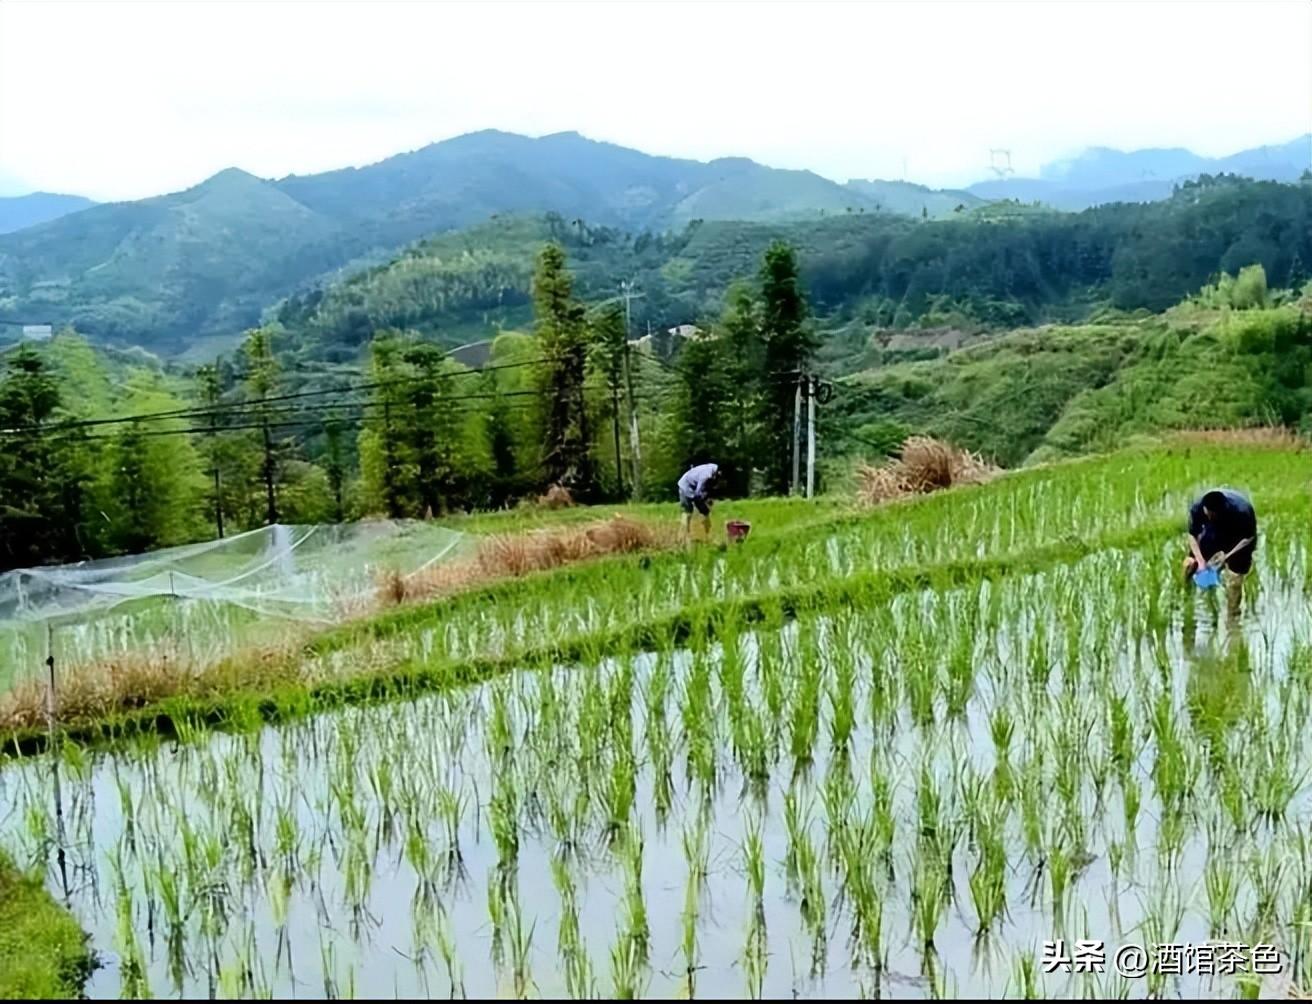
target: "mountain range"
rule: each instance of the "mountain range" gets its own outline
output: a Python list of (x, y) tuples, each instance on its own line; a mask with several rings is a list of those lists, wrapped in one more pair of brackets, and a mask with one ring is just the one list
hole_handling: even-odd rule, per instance
[(10, 197), (0, 197), (0, 234), (5, 234), (50, 221), (95, 205), (93, 201), (82, 196), (35, 192), (25, 195)]
[(551, 212), (633, 232), (677, 230), (695, 220), (786, 221), (849, 213), (944, 217), (999, 199), (1038, 199), (1063, 209), (1144, 195), (1144, 200), (1169, 195), (1177, 179), (1212, 168), (1292, 181), (1312, 162), (1312, 137), (1213, 161), (1182, 151), (1094, 151), (1046, 168), (1039, 179), (1000, 179), (957, 191), (939, 191), (904, 182), (856, 181), (841, 185), (813, 173), (770, 168), (741, 157), (704, 162), (655, 156), (567, 132), (536, 138), (489, 130), (430, 145), (364, 167), (266, 180), (232, 167), (185, 191), (132, 202), (89, 205), (73, 196), (36, 195), (0, 200), (0, 318), (72, 324), (104, 343), (137, 344), (168, 354), (194, 348), (200, 338), (228, 339), (259, 319), (262, 310), (310, 282), (390, 258), (400, 248), (429, 235), (478, 224), (498, 214)]

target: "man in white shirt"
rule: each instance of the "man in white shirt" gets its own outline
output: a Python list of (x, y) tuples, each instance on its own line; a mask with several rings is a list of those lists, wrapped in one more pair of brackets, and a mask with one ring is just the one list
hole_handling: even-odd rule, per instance
[(715, 482), (719, 472), (718, 464), (706, 463), (690, 468), (678, 481), (679, 500), (682, 511), (682, 530), (685, 544), (689, 543), (691, 538), (691, 520), (694, 509), (701, 514), (706, 539), (710, 538), (710, 508), (712, 504), (710, 489)]

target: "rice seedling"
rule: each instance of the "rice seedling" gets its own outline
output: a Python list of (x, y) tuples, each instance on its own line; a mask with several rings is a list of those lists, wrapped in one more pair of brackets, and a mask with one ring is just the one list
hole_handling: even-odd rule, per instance
[[(1168, 938), (1205, 925), (1252, 942), (1261, 932), (1293, 944), (1312, 870), (1293, 825), (1308, 796), (1300, 735), (1312, 705), (1299, 688), (1306, 558), (1294, 545), (1300, 503), (1255, 458), (1225, 456), (1235, 474), (1271, 488), (1262, 601), (1240, 621), (1251, 697), (1212, 701), (1191, 678), (1206, 675), (1175, 634), (1183, 605), (1162, 583), (1160, 554), (1192, 479), (1216, 459), (1154, 455), (1009, 475), (967, 497), (948, 493), (801, 534), (756, 538), (739, 550), (559, 570), (429, 608), (410, 607), (362, 635), (343, 634), (299, 666), (329, 688), (357, 686), (357, 656), (379, 672), (375, 703), (300, 719), (291, 700), (273, 727), (229, 736), (180, 719), (178, 744), (117, 745), (107, 758), (58, 749), (64, 812), (52, 811), (50, 760), (13, 761), (0, 770), (0, 843), (61, 882), (54, 852), (68, 848), (72, 903), (101, 945), (115, 946), (120, 911), (93, 905), (118, 899), (107, 860), (115, 853), (132, 898), (129, 923), (149, 985), (185, 995), (352, 991), (485, 996), (536, 992), (596, 996), (602, 945), (609, 941), (610, 991), (664, 996), (737, 986), (751, 994), (894, 992), (882, 976), (922, 965), (921, 995), (1124, 991), (1112, 980), (1041, 985), (1026, 932), (1080, 929), (1075, 903), (1106, 904), (1107, 917)], [(527, 891), (521, 911), (515, 873), (549, 864), (558, 895), (555, 967), (544, 966)], [(1018, 852), (1038, 892), (1018, 925), (1007, 924)], [(766, 777), (781, 754), (795, 763), (778, 812), (768, 811)], [(826, 937), (850, 929), (855, 968), (825, 968)], [(769, 960), (769, 950), (800, 960), (809, 948), (813, 985)], [(787, 885), (767, 897), (765, 855), (778, 848)], [(1180, 923), (1162, 887), (1199, 890)], [(747, 802), (739, 868), (721, 866)], [(682, 849), (687, 868), (681, 901), (665, 873)], [(491, 937), (495, 967), (477, 963), (475, 942), (449, 936)], [(1083, 555), (1064, 535), (1107, 542), (1106, 554)], [(92, 987), (97, 997), (123, 990), (118, 967)], [(320, 954), (297, 947), (306, 927), (322, 931)], [(230, 715), (225, 728), (253, 725), (253, 702)], [(387, 904), (410, 902), (411, 922), (385, 919)], [(738, 798), (718, 786), (737, 773), (748, 783)], [(609, 929), (590, 956), (582, 933)], [(1126, 902), (1142, 889), (1155, 890), (1140, 910)], [(976, 950), (1005, 964), (964, 963)]]
[(939, 857), (933, 854), (917, 854), (911, 869), (912, 881), (912, 906), (914, 926), (926, 956), (934, 951), (934, 938), (940, 924), (950, 896), (948, 876)]

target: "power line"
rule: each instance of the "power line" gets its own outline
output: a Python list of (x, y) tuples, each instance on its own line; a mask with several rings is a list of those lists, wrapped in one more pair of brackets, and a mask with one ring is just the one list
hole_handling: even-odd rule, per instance
[[(466, 371), (399, 378), (388, 381), (379, 381), (347, 387), (327, 388), (276, 395), (258, 399), (221, 403), (211, 406), (175, 409), (136, 416), (123, 416), (111, 418), (77, 419), (40, 427), (40, 431), (46, 432), (148, 421), (207, 417), (226, 412), (237, 412), (261, 409), (268, 404), (335, 394), (346, 395), (387, 388), (428, 380), (444, 379), (540, 364), (546, 359), (535, 359), (503, 364), (476, 371)], [(37, 427), (0, 429), (0, 436), (36, 430)]]
[[(282, 429), (322, 425), (335, 420), (347, 425), (357, 425), (369, 420), (369, 416), (345, 417), (340, 412), (361, 411), (391, 407), (397, 415), (403, 417), (418, 410), (412, 404), (370, 401), (331, 403), (293, 409), (275, 409), (266, 411), (256, 408), (238, 417), (245, 419), (258, 417), (260, 420), (200, 427), (134, 430), (131, 434), (140, 437), (221, 435), (235, 432)], [(462, 406), (467, 402), (495, 400), (509, 398), (540, 397), (540, 391), (526, 390), (470, 394), (434, 400), (434, 407), (455, 405), (457, 410), (467, 415), (471, 409)], [(78, 428), (42, 426), (21, 430), (22, 434), (66, 441), (74, 439)], [(78, 442), (118, 441), (119, 435), (91, 434), (77, 437)], [(524, 402), (505, 406), (514, 411), (532, 410), (538, 407), (537, 402)], [(610, 389), (606, 384), (584, 384), (582, 390), (601, 392)], [(135, 424), (136, 418), (122, 419), (118, 424)], [(7, 430), (10, 437), (18, 434), (19, 430)], [(648, 400), (656, 400), (658, 395), (649, 395)]]

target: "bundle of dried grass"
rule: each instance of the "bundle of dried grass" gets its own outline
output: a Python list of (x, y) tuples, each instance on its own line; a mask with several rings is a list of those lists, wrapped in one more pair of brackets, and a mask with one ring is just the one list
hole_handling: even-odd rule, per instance
[(881, 467), (864, 465), (857, 469), (859, 502), (866, 505), (874, 505), (910, 495), (927, 493), (959, 485), (983, 483), (1000, 471), (977, 455), (948, 443), (925, 436), (912, 436), (904, 442), (897, 456)]
[(544, 494), (537, 496), (537, 506), (552, 510), (574, 506), (575, 502), (569, 489), (559, 484), (552, 484)]
[(430, 567), (409, 576), (387, 574), (379, 582), (378, 605), (385, 606), (448, 594), (505, 578), (515, 577), (607, 555), (670, 547), (678, 543), (674, 527), (658, 527), (621, 515), (609, 519), (578, 526), (511, 534), (492, 535), (481, 542), (476, 553), (469, 558)]

